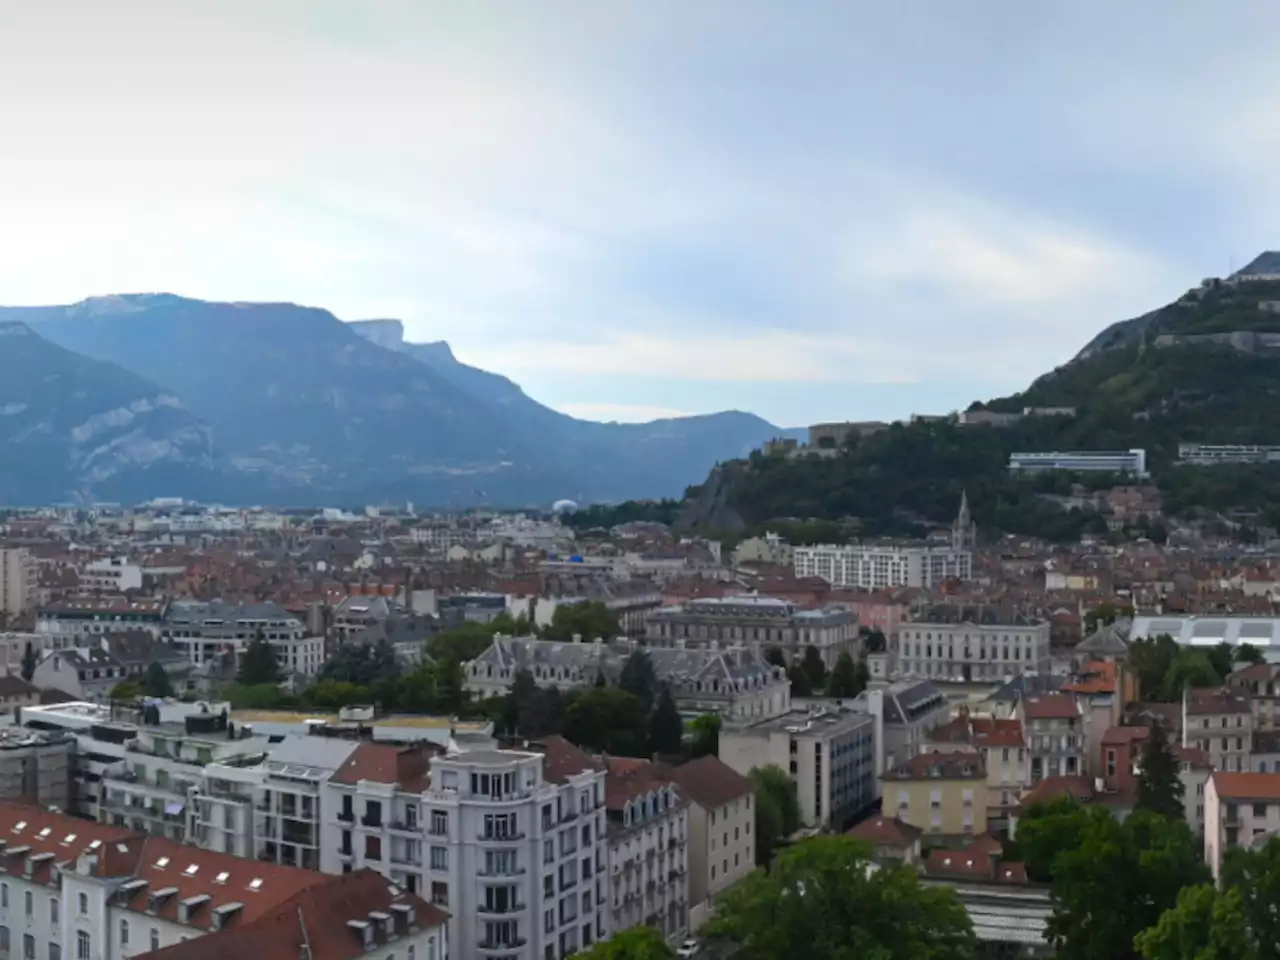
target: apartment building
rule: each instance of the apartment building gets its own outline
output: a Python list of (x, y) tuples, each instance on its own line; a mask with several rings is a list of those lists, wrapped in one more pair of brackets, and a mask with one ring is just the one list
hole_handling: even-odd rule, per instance
[(738, 643), (762, 655), (771, 648), (778, 648), (790, 663), (799, 662), (808, 647), (815, 647), (830, 670), (843, 652), (856, 657), (860, 649), (859, 628), (856, 615), (847, 608), (835, 606), (814, 610), (778, 598), (749, 595), (741, 596), (697, 598), (683, 604), (654, 611), (647, 617), (646, 634), (650, 646), (714, 647)]
[(931, 681), (894, 681), (866, 690), (849, 704), (853, 709), (868, 713), (877, 723), (877, 770), (883, 771), (908, 760), (921, 751), (933, 730), (949, 719), (951, 706), (942, 691)]
[(1024, 674), (1048, 674), (1050, 666), (1050, 623), (1012, 608), (986, 605), (934, 604), (900, 627), (898, 641), (898, 663), (905, 675), (964, 681), (1005, 679)]
[(282, 672), (312, 676), (319, 672), (325, 660), (324, 637), (310, 634), (302, 621), (277, 603), (236, 604), (219, 601), (208, 602), (185, 600), (172, 603), (166, 611), (161, 628), (161, 636), (187, 655), (193, 665), (219, 659), (229, 651), (237, 656), (260, 633), (272, 648)]
[(100, 822), (169, 838), (178, 842), (192, 842), (196, 835), (197, 812), (194, 806), (206, 769), (211, 763), (248, 765), (261, 763), (269, 746), (267, 739), (250, 735), (229, 725), (226, 705), (204, 705), (204, 710), (185, 713), (180, 721), (161, 721), (161, 707), (149, 707), (143, 711), (143, 724), (136, 729), (136, 736), (126, 743), (123, 761), (107, 766), (102, 777), (98, 808)]
[(376, 949), (399, 960), (440, 960), (450, 955), (444, 914), (414, 896), (391, 886), (371, 871), (340, 878), (197, 850), (161, 837), (147, 836), (23, 804), (0, 801), (0, 838), (6, 842), (7, 871), (0, 883), (0, 950), (30, 960), (116, 960), (169, 948), (168, 957), (196, 960), (242, 955), (264, 956), (264, 952), (288, 943), (287, 956), (297, 956), (299, 936), (325, 944), (325, 957), (356, 960)]
[(32, 611), (39, 603), (38, 564), (34, 555), (27, 548), (13, 547), (0, 547), (0, 619), (9, 620)]
[(1008, 469), (1014, 473), (1027, 473), (1049, 471), (1114, 473), (1129, 475), (1141, 478), (1147, 476), (1146, 451), (1142, 449), (1132, 449), (1127, 451), (1026, 452), (1010, 454)]
[(47, 734), (16, 727), (2, 727), (0, 731), (0, 799), (23, 799), (67, 811), (71, 801), (71, 780), (75, 742), (69, 735), (58, 733)]
[(1226, 851), (1234, 847), (1249, 848), (1280, 832), (1280, 773), (1262, 773), (1215, 771), (1208, 779), (1204, 797), (1205, 817), (1204, 849), (1205, 859), (1216, 881), (1219, 877)]
[[(31, 681), (43, 689), (54, 689), (77, 699), (101, 702), (107, 700), (112, 689), (129, 677), (125, 666), (107, 651), (98, 646), (87, 645), (47, 651), (40, 659)], [(82, 642), (88, 642), (89, 638), (82, 638)]]
[(607, 895), (611, 912), (610, 929), (615, 932), (643, 924), (657, 928), (668, 940), (676, 940), (688, 930), (689, 836), (689, 805), (674, 784), (657, 765), (640, 759), (606, 758), (605, 801), (607, 819), (608, 869)]
[(797, 577), (820, 577), (835, 586), (871, 590), (906, 587), (933, 589), (950, 580), (966, 581), (972, 578), (972, 552), (952, 545), (914, 543), (871, 543), (844, 545), (797, 546), (794, 550), (794, 571)]
[(926, 749), (942, 753), (957, 752), (975, 752), (981, 755), (987, 779), (985, 800), (989, 826), (1006, 826), (1012, 811), (1031, 784), (1031, 759), (1021, 721), (1015, 718), (973, 717), (963, 710), (959, 717), (938, 727), (930, 734)]
[(492, 750), (433, 756), (422, 746), (407, 748), (372, 742), (361, 743), (326, 783), (323, 796), (321, 868), (333, 873), (368, 867), (450, 911), (450, 944), (458, 957), (498, 956), (531, 960), (559, 960), (608, 936), (610, 932), (604, 773), (591, 758), (558, 736), (541, 745), (543, 752)]
[(87, 590), (119, 594), (141, 589), (143, 584), (142, 568), (123, 557), (109, 557), (90, 562), (80, 572), (80, 585)]
[(1030, 754), (1030, 782), (1033, 786), (1048, 777), (1083, 775), (1086, 770), (1087, 745), (1084, 736), (1081, 710), (1075, 697), (1066, 693), (1048, 693), (1023, 697), (1017, 705), (1016, 714), (1025, 732)]
[(389, 619), (400, 616), (405, 610), (389, 598), (378, 596), (350, 596), (343, 599), (333, 610), (333, 629), (339, 643), (349, 642), (358, 634), (382, 624)]
[(38, 659), (45, 651), (46, 635), (31, 633), (5, 631), (0, 633), (0, 676), (21, 676), (23, 659), (29, 646)]
[(167, 605), (164, 600), (132, 600), (115, 598), (111, 599), (75, 599), (61, 600), (39, 608), (36, 621), (36, 632), (48, 636), (45, 649), (58, 649), (79, 645), (87, 638), (133, 630), (144, 630), (158, 638), (161, 634), (161, 625)]
[(751, 781), (715, 757), (705, 756), (677, 766), (662, 766), (661, 771), (670, 777), (688, 803), (688, 926), (695, 931), (708, 919), (719, 896), (732, 887), (755, 868), (756, 853), (754, 787)]
[(1250, 754), (1254, 725), (1254, 715), (1247, 696), (1232, 692), (1205, 689), (1189, 691), (1183, 705), (1182, 740), (1184, 745), (1199, 748), (1208, 756), (1215, 770), (1227, 772), (1246, 772), (1251, 769)]
[(24, 707), (19, 709), (15, 717), (15, 726), (47, 734), (65, 734), (74, 738), (75, 748), (71, 756), (71, 793), (68, 810), (96, 823), (99, 819), (99, 808), (103, 777), (108, 770), (122, 763), (125, 759), (127, 743), (136, 738), (136, 724), (121, 716), (109, 706), (90, 702), (70, 702), (61, 704)]
[(0, 713), (9, 714), (17, 708), (39, 704), (41, 692), (39, 687), (25, 680), (16, 672), (8, 675), (0, 675)]
[(1253, 728), (1257, 731), (1271, 731), (1280, 729), (1280, 664), (1260, 663), (1242, 667), (1229, 675), (1225, 684), (1228, 690), (1249, 700), (1253, 717)]
[(789, 773), (795, 785), (801, 820), (808, 827), (845, 828), (875, 802), (878, 771), (876, 766), (875, 721), (868, 713), (833, 706), (794, 710), (779, 717), (722, 728), (719, 741), (719, 758), (744, 776), (754, 768), (773, 765)]
[(962, 840), (987, 832), (986, 775), (982, 754), (976, 751), (932, 751), (917, 755), (884, 773), (884, 813), (921, 830), (933, 839), (945, 842)]
[[(1150, 737), (1150, 729), (1145, 726), (1115, 726), (1105, 732), (1101, 739), (1103, 766), (1100, 777), (1105, 792), (1132, 803), (1136, 801), (1138, 776), (1142, 754)], [(1205, 828), (1205, 795), (1207, 783), (1212, 770), (1208, 757), (1198, 748), (1171, 744), (1170, 749), (1179, 765), (1179, 778), (1183, 787), (1184, 816), (1192, 830), (1202, 836)]]
[[(790, 684), (785, 671), (767, 662), (762, 655), (739, 645), (723, 649), (645, 648), (659, 681), (670, 688), (678, 709), (687, 713), (716, 713), (727, 718), (761, 718), (779, 715), (790, 709)], [(617, 684), (627, 658), (638, 648), (632, 643), (569, 643), (497, 636), (485, 653), (463, 665), (467, 689), (480, 698), (504, 695), (511, 687), (518, 672), (528, 671), (536, 684), (565, 690), (592, 686), (599, 682)]]

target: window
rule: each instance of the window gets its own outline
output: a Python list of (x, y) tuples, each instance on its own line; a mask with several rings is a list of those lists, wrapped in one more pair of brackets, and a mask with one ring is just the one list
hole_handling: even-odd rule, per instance
[(55, 925), (60, 922), (60, 902), (56, 897), (50, 899), (50, 922)]
[(86, 916), (89, 912), (89, 899), (87, 894), (82, 892), (78, 896), (79, 913)]
[(24, 894), (24, 901), (25, 913), (28, 917), (32, 917), (34, 914), (34, 904), (33, 893), (27, 890)]
[(158, 950), (160, 946), (160, 937), (159, 930), (153, 927), (150, 931), (150, 949), (153, 951)]
[(445, 836), (448, 832), (448, 819), (446, 811), (433, 810), (431, 813), (431, 821), (430, 832), (435, 835)]
[(7, 883), (0, 884), (0, 907), (7, 908), (9, 904), (9, 887)]
[[(91, 954), (91, 942), (89, 933), (82, 930), (77, 932), (76, 955), (77, 960), (90, 960)], [(82, 898), (87, 899), (82, 893)]]
[(61, 949), (59, 944), (55, 942), (50, 942), (48, 946), (48, 960), (61, 960)]
[(372, 860), (381, 860), (381, 838), (373, 836), (365, 836), (365, 859)]
[(35, 960), (35, 951), (36, 949), (34, 936), (27, 934), (23, 936), (23, 954), (24, 960)]
[(124, 946), (129, 944), (129, 924), (127, 920), (123, 919), (120, 922), (120, 931), (119, 940), (121, 945)]
[(432, 846), (430, 849), (430, 867), (434, 870), (447, 870), (448, 866), (448, 861), (447, 857), (448, 851), (446, 847), (438, 846)]

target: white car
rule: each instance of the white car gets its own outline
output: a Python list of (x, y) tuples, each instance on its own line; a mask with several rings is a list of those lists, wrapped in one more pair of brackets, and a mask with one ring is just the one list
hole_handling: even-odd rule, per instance
[(700, 949), (700, 942), (694, 939), (685, 939), (676, 952), (676, 956), (682, 960), (689, 960), (697, 955)]

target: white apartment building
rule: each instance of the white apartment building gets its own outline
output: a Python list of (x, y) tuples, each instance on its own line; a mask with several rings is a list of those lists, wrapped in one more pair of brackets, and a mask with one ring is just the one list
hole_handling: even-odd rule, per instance
[(122, 594), (130, 590), (141, 590), (143, 581), (142, 570), (140, 566), (130, 563), (124, 557), (113, 557), (96, 560), (90, 563), (80, 572), (80, 583), (82, 587), (92, 590)]
[(102, 782), (107, 771), (123, 763), (127, 753), (126, 745), (137, 737), (136, 725), (115, 715), (110, 706), (86, 702), (72, 702), (54, 705), (21, 707), (16, 713), (15, 723), (35, 731), (69, 734), (75, 738), (76, 748), (72, 756), (72, 786), (70, 799), (71, 811), (92, 821), (99, 820)]
[(1202, 466), (1222, 464), (1261, 463), (1280, 461), (1280, 447), (1263, 445), (1206, 445), (1194, 443), (1180, 443), (1178, 447), (1178, 462)]
[(244, 649), (260, 632), (270, 645), (283, 672), (314, 676), (322, 668), (325, 658), (324, 637), (310, 635), (302, 621), (276, 603), (240, 604), (183, 600), (172, 603), (166, 612), (161, 629), (162, 638), (184, 652), (194, 664), (201, 664), (232, 651), (238, 657)]
[(371, 742), (361, 743), (325, 786), (320, 867), (329, 874), (369, 867), (450, 912), (449, 939), (457, 957), (507, 957), (513, 960), (559, 960), (610, 935), (604, 774), (590, 758), (559, 737), (543, 745), (545, 752), (486, 750), (432, 757), (422, 746), (405, 748)]
[(20, 676), (24, 655), (29, 644), (38, 661), (46, 649), (47, 635), (36, 633), (0, 632), (0, 675), (11, 676)]
[[(263, 960), (297, 956), (297, 930), (326, 945), (326, 956), (356, 959), (375, 949), (396, 960), (444, 960), (449, 954), (444, 914), (414, 896), (393, 888), (371, 871), (342, 879), (195, 850), (161, 837), (149, 837), (23, 804), (0, 801), (0, 839), (7, 867), (0, 881), (0, 952), (33, 960), (118, 960), (192, 942), (191, 958), (250, 956)], [(188, 955), (173, 950), (167, 955), (179, 960)], [(196, 947), (194, 942), (207, 937), (213, 942)]]
[(1138, 477), (1147, 477), (1146, 450), (1137, 448), (1126, 451), (1027, 452), (1011, 454), (1008, 467), (1011, 472), (1020, 473), (1045, 471), (1096, 472), (1126, 474)]
[(898, 638), (898, 661), (901, 672), (906, 676), (968, 681), (981, 680), (998, 681), (1026, 674), (1048, 674), (1050, 667), (1050, 622), (1022, 614), (1017, 610), (981, 605), (937, 604), (901, 626)]
[(670, 779), (659, 767), (646, 761), (622, 758), (607, 758), (605, 797), (608, 823), (608, 892), (611, 915), (610, 929), (616, 932), (644, 924), (658, 928), (669, 941), (679, 939), (688, 929), (688, 805)]
[(909, 587), (933, 588), (950, 579), (965, 581), (972, 577), (972, 553), (949, 545), (866, 543), (847, 545), (820, 545), (794, 548), (794, 569), (797, 577), (820, 577), (835, 586), (874, 590), (886, 588)]
[(93, 638), (95, 642), (101, 635), (126, 631), (144, 630), (159, 638), (161, 634), (161, 621), (166, 609), (166, 602), (162, 600), (84, 599), (69, 599), (47, 605), (37, 612), (36, 632), (50, 636), (46, 649), (59, 649), (79, 645), (87, 638)]
[(0, 548), (0, 616), (12, 618), (35, 609), (39, 602), (38, 581), (38, 564), (34, 555), (26, 548)]

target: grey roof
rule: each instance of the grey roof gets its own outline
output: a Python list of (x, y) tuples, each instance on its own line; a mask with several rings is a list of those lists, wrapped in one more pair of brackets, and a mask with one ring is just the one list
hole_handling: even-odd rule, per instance
[(113, 656), (99, 647), (79, 647), (53, 651), (46, 654), (46, 658), (53, 656), (60, 656), (70, 666), (80, 669), (88, 668), (119, 667), (123, 665)]
[(335, 609), (335, 616), (353, 615), (360, 616), (369, 616), (377, 618), (385, 618), (403, 611), (402, 607), (387, 597), (377, 596), (347, 596)]
[(393, 644), (423, 642), (439, 633), (443, 628), (438, 617), (424, 614), (391, 616), (353, 634), (349, 641), (353, 643), (375, 643), (385, 639)]
[(247, 603), (242, 604), (220, 601), (198, 601), (182, 600), (171, 603), (164, 619), (172, 623), (193, 623), (208, 620), (219, 620), (232, 623), (243, 620), (290, 620), (297, 621), (297, 617), (276, 602)]
[(1272, 648), (1280, 651), (1280, 617), (1259, 617), (1224, 615), (1159, 615), (1134, 617), (1130, 639), (1146, 638), (1167, 634), (1181, 645), (1212, 647), (1225, 640), (1233, 645), (1246, 642), (1264, 650)]
[[(882, 688), (884, 707), (883, 715), (885, 724), (905, 725), (947, 704), (946, 696), (933, 682), (926, 680), (894, 681)], [(853, 702), (858, 710), (866, 710), (867, 694), (864, 690)]]
[(1129, 638), (1132, 628), (1132, 620), (1128, 618), (1120, 618), (1112, 624), (1101, 626), (1075, 647), (1076, 652), (1099, 655), (1119, 655), (1127, 652), (1129, 645)]
[(1027, 696), (1058, 692), (1067, 678), (1048, 674), (1023, 674), (1015, 677), (1005, 683), (992, 693), (987, 699), (996, 702), (1016, 702)]
[[(589, 676), (603, 674), (608, 681), (617, 681), (627, 657), (637, 648), (627, 643), (581, 643), (546, 641), (529, 638), (496, 637), (493, 644), (473, 662), (520, 670), (535, 666), (577, 668)], [(658, 679), (665, 681), (681, 681), (723, 679), (743, 680), (772, 678), (776, 669), (752, 651), (744, 648), (704, 649), (646, 647)]]
[(326, 777), (341, 766), (359, 745), (359, 741), (317, 736), (289, 736), (270, 747), (266, 763), (268, 771), (290, 775), (291, 771), (301, 774), (305, 770), (315, 770), (317, 776), (322, 774)]
[(965, 604), (941, 603), (929, 606), (918, 615), (913, 617), (912, 624), (931, 623), (954, 624), (968, 623), (979, 625), (1031, 626), (1039, 625), (1043, 620), (1028, 615), (1014, 607), (988, 604)]

